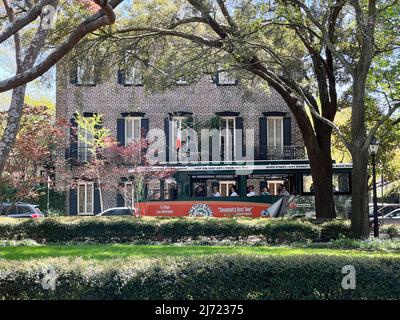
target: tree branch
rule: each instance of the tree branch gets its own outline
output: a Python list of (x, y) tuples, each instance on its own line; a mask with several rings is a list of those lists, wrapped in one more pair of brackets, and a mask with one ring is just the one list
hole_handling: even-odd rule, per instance
[(88, 34), (104, 26), (111, 24), (115, 21), (115, 14), (112, 9), (119, 5), (124, 0), (95, 0), (102, 6), (100, 11), (84, 20), (68, 38), (48, 55), (45, 59), (32, 68), (7, 79), (0, 81), (0, 92), (4, 92), (11, 89), (29, 82), (44, 74), (46, 72), (74, 48), (77, 43)]
[(35, 4), (29, 11), (12, 21), (0, 34), (0, 44), (2, 43), (18, 31), (30, 23), (35, 20), (41, 15), (43, 7), (49, 4), (53, 0), (41, 0)]

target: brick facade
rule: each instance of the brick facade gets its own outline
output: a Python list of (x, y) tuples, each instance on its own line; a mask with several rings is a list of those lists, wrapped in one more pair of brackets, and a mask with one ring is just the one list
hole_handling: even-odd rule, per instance
[[(164, 129), (164, 120), (171, 112), (184, 111), (193, 113), (194, 119), (202, 122), (208, 120), (218, 112), (226, 111), (239, 112), (243, 120), (244, 129), (250, 128), (254, 130), (255, 136), (256, 154), (259, 140), (259, 119), (266, 112), (283, 112), (292, 118), (291, 125), (291, 143), (303, 151), (300, 157), (304, 157), (304, 144), (298, 127), (289, 109), (281, 97), (271, 87), (270, 92), (251, 92), (239, 84), (230, 86), (218, 86), (207, 76), (203, 77), (198, 83), (190, 85), (178, 85), (164, 92), (150, 93), (142, 86), (125, 86), (118, 83), (117, 78), (117, 71), (110, 81), (92, 86), (79, 86), (72, 84), (63, 76), (69, 73), (59, 67), (57, 74), (56, 113), (57, 118), (71, 119), (77, 109), (80, 113), (87, 112), (95, 112), (103, 115), (103, 125), (111, 130), (113, 135), (117, 136), (117, 119), (121, 118), (121, 113), (128, 112), (143, 112), (149, 120), (149, 129), (157, 128)], [(107, 193), (105, 197), (105, 208), (117, 205), (115, 194)], [(59, 153), (60, 157), (66, 156), (64, 152), (70, 142), (67, 138)]]

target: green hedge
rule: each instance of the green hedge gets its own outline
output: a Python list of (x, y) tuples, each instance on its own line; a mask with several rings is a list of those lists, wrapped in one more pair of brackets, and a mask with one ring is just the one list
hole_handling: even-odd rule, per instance
[[(223, 256), (195, 257), (183, 260), (146, 259), (140, 260), (117, 260), (101, 264), (95, 264), (91, 261), (60, 259), (51, 259), (36, 261), (0, 262), (0, 300), (5, 299), (398, 299), (400, 295), (400, 262), (398, 258), (351, 258), (327, 256), (289, 256), (285, 257), (237, 256)], [(343, 277), (342, 268), (347, 265), (355, 266), (356, 273), (356, 289), (343, 290), (341, 284)], [(42, 280), (50, 266), (58, 277), (55, 283), (55, 290), (43, 289)]]
[(0, 223), (0, 239), (7, 240), (33, 239), (39, 242), (93, 241), (98, 242), (127, 242), (140, 240), (145, 241), (166, 241), (173, 242), (206, 237), (218, 239), (241, 239), (256, 236), (263, 238), (267, 241), (281, 243), (285, 242), (316, 241), (319, 237), (319, 228), (311, 223), (294, 220), (278, 219), (260, 219), (256, 220), (248, 219), (192, 219), (188, 218), (160, 219), (108, 218), (73, 218), (56, 217), (39, 220), (11, 221)]
[(322, 242), (327, 242), (333, 240), (338, 239), (342, 237), (349, 238), (351, 237), (351, 226), (349, 221), (337, 220), (332, 220), (334, 221), (327, 222), (321, 225), (321, 231), (320, 238)]

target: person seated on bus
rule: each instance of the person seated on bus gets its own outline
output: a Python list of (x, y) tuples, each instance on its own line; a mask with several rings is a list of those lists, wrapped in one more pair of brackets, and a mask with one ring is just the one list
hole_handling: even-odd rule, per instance
[(199, 185), (195, 190), (195, 196), (198, 197), (204, 197), (206, 196), (206, 192), (205, 188), (201, 185)]
[(250, 185), (248, 188), (247, 198), (248, 197), (256, 196), (255, 189), (253, 185)]
[(263, 186), (265, 187), (262, 187), (262, 190), (261, 195), (266, 196), (266, 195), (270, 195), (270, 191), (268, 187), (267, 186)]
[(233, 197), (231, 196), (235, 197), (239, 196), (237, 192), (237, 189), (235, 185), (232, 185), (230, 189), (230, 196)]
[(172, 200), (176, 200), (177, 198), (177, 188), (175, 183), (172, 183), (169, 190), (169, 199)]
[(221, 193), (220, 195), (218, 187), (213, 187), (212, 192), (212, 197), (221, 197)]
[(279, 195), (284, 196), (290, 196), (290, 194), (287, 190), (285, 185), (282, 184), (281, 186), (281, 190), (279, 194)]

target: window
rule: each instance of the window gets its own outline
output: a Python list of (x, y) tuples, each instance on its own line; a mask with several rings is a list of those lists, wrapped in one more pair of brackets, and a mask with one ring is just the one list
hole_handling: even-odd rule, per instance
[[(350, 191), (350, 174), (348, 173), (334, 173), (332, 179), (333, 187), (334, 189), (334, 193), (349, 193)], [(303, 193), (314, 193), (314, 187), (312, 177), (310, 174), (303, 174)]]
[(267, 149), (268, 153), (272, 153), (277, 152), (281, 154), (283, 150), (283, 118), (281, 117), (267, 117)]
[(83, 128), (78, 128), (78, 160), (81, 162), (86, 162), (90, 159), (91, 149), (91, 143), (93, 140), (93, 135), (85, 129)]
[(31, 207), (24, 205), (18, 205), (18, 213), (21, 214), (27, 214), (34, 213), (33, 211), (32, 213)]
[(78, 187), (78, 193), (77, 191), (78, 197), (77, 196), (78, 205), (78, 214), (93, 214), (94, 212), (94, 186), (91, 182), (86, 184), (79, 184)]
[(130, 144), (135, 141), (139, 141), (141, 138), (141, 118), (139, 117), (127, 117), (129, 118), (125, 118), (125, 144), (126, 146)]
[(124, 72), (124, 84), (126, 85), (130, 85), (137, 86), (142, 85), (143, 81), (142, 69), (141, 66), (140, 62), (136, 62), (133, 66), (130, 67), (126, 66)]
[(222, 117), (220, 127), (220, 140), (222, 161), (230, 161), (234, 160), (234, 157), (236, 149), (235, 145), (236, 117)]
[(236, 185), (236, 182), (234, 181), (220, 181), (219, 184), (219, 192), (222, 197), (226, 197), (231, 195), (230, 194), (231, 187)]
[(134, 198), (134, 190), (132, 182), (125, 182), (124, 186), (125, 190), (124, 191), (126, 196), (129, 197), (129, 201), (127, 201), (124, 197), (124, 206), (126, 207), (130, 207), (135, 203)]
[(280, 186), (284, 184), (285, 181), (283, 180), (274, 180), (272, 181), (268, 181), (267, 183), (269, 191), (270, 189), (270, 194), (273, 195), (279, 195), (280, 191)]
[(94, 65), (84, 66), (82, 64), (78, 64), (77, 66), (76, 83), (82, 85), (94, 85), (95, 83), (95, 74)]
[(178, 85), (186, 85), (187, 83), (187, 81), (185, 77), (180, 77), (176, 83)]
[(218, 77), (218, 84), (221, 85), (236, 85), (237, 83), (237, 79), (236, 79), (229, 74), (230, 73), (224, 72), (219, 72)]
[(187, 156), (182, 147), (186, 145), (189, 141), (186, 140), (190, 138), (188, 136), (187, 138), (182, 135), (182, 131), (186, 129), (187, 129), (187, 125), (185, 123), (186, 117), (177, 116), (172, 118), (172, 141), (173, 145), (172, 146), (176, 152), (177, 154), (178, 159), (186, 158)]

